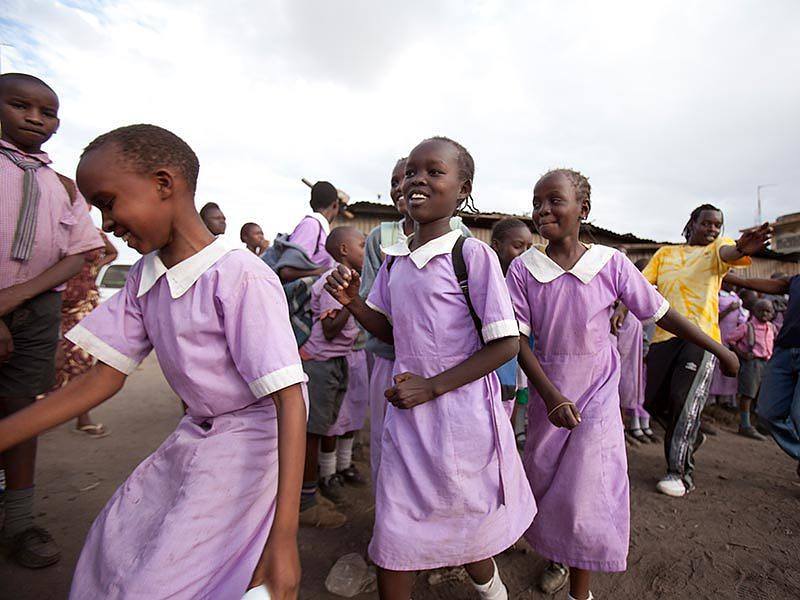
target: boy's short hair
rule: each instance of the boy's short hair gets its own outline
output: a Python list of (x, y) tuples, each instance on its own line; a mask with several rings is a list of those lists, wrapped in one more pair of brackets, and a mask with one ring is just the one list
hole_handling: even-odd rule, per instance
[(340, 245), (350, 237), (361, 234), (360, 230), (352, 226), (343, 225), (332, 229), (327, 237), (325, 246), (326, 250), (337, 262), (341, 262)]
[(330, 183), (326, 181), (318, 181), (312, 186), (310, 203), (312, 208), (316, 211), (328, 208), (338, 201), (338, 193), (335, 187)]
[(520, 228), (530, 229), (522, 220), (514, 217), (508, 217), (500, 220), (493, 226), (491, 233), (491, 240), (495, 240), (502, 241), (507, 236), (509, 232), (515, 229)]
[(179, 137), (166, 129), (151, 124), (136, 124), (118, 128), (95, 138), (84, 150), (80, 158), (108, 143), (116, 144), (124, 158), (141, 172), (150, 174), (158, 167), (171, 166), (177, 169), (186, 181), (191, 191), (195, 192), (199, 170), (199, 160), (189, 145)]
[(211, 210), (217, 210), (222, 212), (218, 204), (214, 202), (208, 202), (202, 206), (199, 212), (200, 218), (204, 219)]
[(259, 225), (253, 222), (246, 222), (242, 227), (240, 231), (240, 238), (244, 243), (244, 238), (247, 234), (251, 228), (257, 227), (261, 227)]
[(0, 95), (2, 95), (6, 86), (11, 83), (21, 81), (35, 83), (49, 89), (53, 94), (57, 96), (56, 91), (44, 81), (32, 75), (24, 73), (18, 73), (14, 72), (12, 73), (8, 73), (0, 74)]

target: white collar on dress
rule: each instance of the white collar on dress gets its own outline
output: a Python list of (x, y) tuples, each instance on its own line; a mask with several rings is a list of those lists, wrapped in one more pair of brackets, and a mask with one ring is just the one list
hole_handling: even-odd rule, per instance
[(310, 216), (318, 221), (322, 226), (324, 232), (327, 236), (330, 232), (330, 224), (326, 218), (321, 214), (317, 212), (313, 212)]
[(187, 292), (201, 276), (223, 256), (232, 250), (226, 247), (222, 237), (217, 237), (213, 242), (195, 254), (168, 269), (161, 260), (157, 251), (145, 255), (142, 259), (143, 264), (137, 297), (143, 296), (154, 286), (161, 276), (166, 275), (172, 299), (177, 299)]
[(543, 252), (534, 247), (522, 254), (520, 258), (524, 265), (534, 278), (541, 283), (548, 283), (569, 272), (579, 279), (582, 283), (587, 284), (596, 276), (609, 261), (618, 250), (598, 244), (588, 245), (587, 250), (570, 270), (566, 271)]
[(413, 251), (411, 251), (408, 245), (413, 238), (413, 234), (405, 241), (399, 241), (390, 247), (383, 250), (385, 254), (392, 256), (409, 256), (412, 261), (418, 269), (424, 268), (431, 259), (437, 256), (452, 252), (454, 246), (456, 242), (461, 236), (461, 231), (451, 231), (426, 243)]

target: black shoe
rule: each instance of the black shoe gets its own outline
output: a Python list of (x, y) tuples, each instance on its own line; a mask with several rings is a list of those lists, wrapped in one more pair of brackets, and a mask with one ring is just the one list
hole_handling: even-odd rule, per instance
[(644, 433), (642, 429), (638, 428), (627, 429), (626, 434), (630, 436), (637, 441), (642, 444), (650, 444), (650, 438)]
[(342, 479), (344, 483), (350, 485), (358, 487), (362, 487), (366, 485), (367, 481), (354, 464), (351, 464), (350, 466), (343, 470), (336, 472)]
[(61, 557), (60, 550), (50, 533), (39, 526), (33, 526), (15, 535), (9, 540), (10, 556), (18, 563), (26, 568), (35, 569), (43, 568), (57, 563)]
[(644, 434), (644, 435), (648, 437), (650, 441), (650, 443), (660, 443), (662, 442), (661, 438), (658, 437), (651, 428), (647, 428), (642, 430)]
[(342, 478), (339, 474), (335, 474), (327, 478), (319, 479), (319, 490), (322, 495), (337, 504), (341, 504), (344, 500), (343, 491), (344, 483)]

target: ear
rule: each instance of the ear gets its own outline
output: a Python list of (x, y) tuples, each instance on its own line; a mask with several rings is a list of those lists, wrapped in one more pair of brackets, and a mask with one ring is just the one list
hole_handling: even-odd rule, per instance
[(54, 135), (57, 133), (60, 126), (60, 119), (56, 119), (56, 125), (52, 135)]
[(162, 168), (156, 171), (153, 176), (156, 184), (159, 195), (162, 200), (167, 200), (172, 196), (175, 190), (175, 178), (169, 169)]
[(492, 239), (490, 245), (492, 249), (496, 252), (500, 251), (499, 250), (499, 243), (497, 239)]
[(470, 196), (472, 192), (472, 179), (467, 179), (463, 181), (460, 189), (458, 198), (461, 203)]
[(580, 215), (582, 220), (587, 220), (591, 209), (591, 204), (589, 200), (583, 200), (581, 204), (581, 211)]

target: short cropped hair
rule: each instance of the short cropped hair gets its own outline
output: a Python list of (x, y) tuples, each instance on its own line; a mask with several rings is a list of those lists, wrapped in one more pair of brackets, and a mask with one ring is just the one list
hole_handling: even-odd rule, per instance
[(510, 231), (519, 228), (524, 228), (530, 231), (529, 227), (520, 219), (513, 217), (509, 217), (499, 220), (493, 227), (491, 233), (491, 240), (503, 241)]
[(199, 170), (199, 160), (189, 145), (179, 137), (166, 129), (151, 124), (137, 124), (117, 128), (94, 139), (84, 150), (81, 157), (111, 142), (118, 147), (124, 159), (140, 172), (149, 174), (159, 167), (169, 166), (177, 169), (191, 190), (195, 192)]
[(22, 81), (38, 84), (48, 89), (57, 96), (56, 91), (44, 81), (32, 75), (24, 73), (8, 73), (0, 74), (0, 95), (2, 94), (6, 85), (13, 82)]
[(338, 201), (338, 193), (335, 187), (330, 183), (326, 181), (318, 181), (312, 186), (310, 203), (312, 208), (316, 211), (325, 209), (331, 206)]

